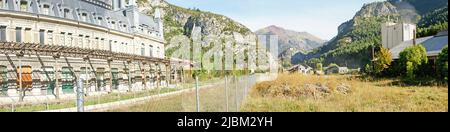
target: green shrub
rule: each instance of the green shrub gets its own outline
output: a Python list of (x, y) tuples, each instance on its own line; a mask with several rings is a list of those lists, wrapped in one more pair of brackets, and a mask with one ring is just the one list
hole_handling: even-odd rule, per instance
[(379, 75), (380, 74), (384, 71), (389, 68), (392, 62), (392, 56), (389, 50), (385, 48), (381, 47), (380, 51), (375, 54), (376, 61), (375, 59), (374, 64), (374, 72)]
[(400, 60), (399, 58), (400, 64), (398, 65), (402, 68), (404, 68), (404, 70), (401, 70), (406, 72), (406, 77), (410, 79), (412, 79), (417, 75), (419, 74), (422, 69), (421, 68), (428, 63), (428, 59), (427, 57), (426, 50), (422, 45), (418, 44), (419, 45), (412, 46), (407, 48), (403, 51), (400, 54)]
[(438, 58), (437, 63), (437, 67), (439, 78), (440, 79), (446, 82), (448, 81), (448, 47), (446, 46), (439, 55)]

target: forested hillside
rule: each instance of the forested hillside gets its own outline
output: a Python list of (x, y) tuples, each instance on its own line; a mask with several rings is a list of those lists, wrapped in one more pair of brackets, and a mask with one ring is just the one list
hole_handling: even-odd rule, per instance
[(369, 3), (364, 5), (361, 10), (357, 12), (354, 18), (342, 24), (338, 29), (338, 35), (326, 45), (319, 48), (314, 52), (307, 54), (298, 53), (292, 58), (293, 63), (306, 63), (312, 65), (315, 63), (323, 63), (327, 65), (331, 63), (335, 63), (341, 66), (347, 66), (353, 68), (360, 68), (370, 62), (372, 46), (376, 47), (381, 45), (381, 24), (388, 21), (395, 22), (406, 22), (419, 24), (419, 35), (432, 35), (439, 31), (447, 28), (448, 0), (389, 0), (391, 1)]

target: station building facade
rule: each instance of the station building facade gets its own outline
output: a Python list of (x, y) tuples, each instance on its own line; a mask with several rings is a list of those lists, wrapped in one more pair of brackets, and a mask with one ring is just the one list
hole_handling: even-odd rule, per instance
[[(52, 95), (56, 96), (74, 93), (77, 86), (76, 80), (83, 79), (85, 92), (101, 92), (128, 91), (153, 88), (168, 84), (172, 74), (170, 61), (165, 59), (164, 50), (163, 22), (158, 9), (155, 10), (155, 16), (148, 16), (139, 12), (135, 0), (78, 0), (0, 0), (0, 96), (9, 97), (32, 95)], [(105, 57), (95, 57), (88, 54), (100, 54)]]

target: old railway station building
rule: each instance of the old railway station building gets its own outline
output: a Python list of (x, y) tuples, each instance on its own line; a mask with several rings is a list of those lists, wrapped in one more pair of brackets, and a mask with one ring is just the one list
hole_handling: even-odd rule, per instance
[(135, 0), (129, 0), (127, 4), (124, 0), (0, 0), (0, 97), (16, 97), (20, 98), (25, 96), (50, 96), (58, 98), (61, 96), (74, 94), (77, 86), (77, 80), (83, 80), (85, 93), (100, 93), (123, 92), (149, 89), (166, 86), (172, 81), (177, 79), (176, 72), (170, 72), (173, 67), (170, 60), (165, 59), (164, 52), (163, 23), (158, 9), (156, 9), (155, 16), (148, 16), (139, 12)]

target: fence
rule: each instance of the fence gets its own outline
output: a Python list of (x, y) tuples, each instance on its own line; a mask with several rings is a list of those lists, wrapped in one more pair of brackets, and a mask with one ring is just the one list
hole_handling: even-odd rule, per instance
[[(194, 112), (198, 111), (203, 112), (234, 112), (239, 110), (243, 102), (249, 93), (252, 86), (258, 82), (271, 79), (268, 75), (257, 74), (259, 75), (237, 76), (228, 76), (220, 78), (216, 78), (204, 81), (195, 81), (193, 80), (179, 83), (166, 87), (139, 90), (128, 92), (115, 92), (111, 93), (101, 92), (91, 92), (79, 95), (78, 97), (76, 93), (71, 94), (61, 95), (59, 99), (55, 99), (54, 96), (27, 96), (23, 102), (19, 102), (16, 97), (0, 97), (0, 112), (17, 112), (40, 111), (47, 111), (51, 112), (66, 111), (72, 112), (81, 111), (122, 111), (167, 112)], [(83, 103), (84, 109), (77, 109), (77, 103)], [(84, 97), (83, 102), (79, 102), (77, 98)]]

